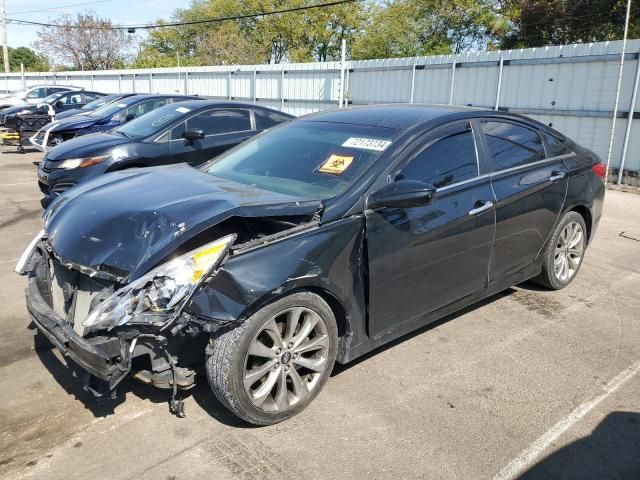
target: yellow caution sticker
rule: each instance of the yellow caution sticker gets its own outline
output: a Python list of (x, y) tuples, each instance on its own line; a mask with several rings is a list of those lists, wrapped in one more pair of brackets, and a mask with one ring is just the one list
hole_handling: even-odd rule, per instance
[(354, 157), (352, 156), (347, 156), (332, 154), (320, 167), (318, 170), (319, 172), (324, 173), (335, 175), (342, 175), (345, 170), (350, 166), (353, 161)]

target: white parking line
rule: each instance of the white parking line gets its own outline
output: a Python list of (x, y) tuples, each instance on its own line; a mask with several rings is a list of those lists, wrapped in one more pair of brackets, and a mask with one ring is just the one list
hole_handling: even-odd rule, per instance
[(595, 397), (583, 403), (556, 424), (549, 430), (535, 441), (526, 449), (512, 461), (498, 472), (493, 478), (493, 480), (510, 480), (515, 478), (521, 474), (536, 461), (537, 457), (542, 453), (557, 439), (585, 416), (603, 401), (617, 390), (628, 381), (640, 372), (640, 361), (637, 361), (621, 372), (603, 386), (603, 392)]

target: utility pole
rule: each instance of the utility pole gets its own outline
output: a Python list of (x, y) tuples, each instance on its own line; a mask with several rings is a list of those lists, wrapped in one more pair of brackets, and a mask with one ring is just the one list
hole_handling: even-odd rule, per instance
[[(623, 77), (624, 61), (626, 52), (626, 48), (629, 25), (632, 0), (627, 0), (626, 12), (622, 45), (622, 49), (619, 66), (619, 70), (616, 91), (611, 129), (606, 163), (605, 178), (605, 185), (608, 183), (610, 167), (613, 149), (615, 130), (617, 116), (618, 112), (619, 100)], [(622, 177), (622, 171), (619, 171), (618, 178)], [(632, 118), (633, 112), (629, 112)]]
[(8, 52), (7, 29), (7, 19), (5, 7), (5, 0), (0, 0), (0, 11), (2, 17), (3, 39), (3, 53), (5, 74), (9, 73), (10, 70)]

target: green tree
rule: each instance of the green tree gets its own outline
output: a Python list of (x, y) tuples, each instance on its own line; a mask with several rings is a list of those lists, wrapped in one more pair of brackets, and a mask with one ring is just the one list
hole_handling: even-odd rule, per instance
[[(305, 61), (334, 59), (339, 57), (340, 43), (343, 38), (350, 40), (356, 36), (364, 20), (364, 7), (359, 3), (340, 5), (330, 7), (204, 24), (174, 26), (153, 30), (143, 43), (139, 56), (159, 62), (164, 58), (174, 59), (177, 54), (198, 64), (279, 63), (285, 61)], [(318, 4), (317, 0), (201, 0), (193, 3), (189, 8), (176, 10), (172, 19), (175, 23), (269, 12)]]
[(382, 58), (439, 54), (460, 53), (471, 50), (480, 50), (492, 45), (496, 37), (506, 26), (491, 0), (398, 0), (381, 4), (372, 3), (369, 7), (370, 19), (361, 36), (356, 40), (353, 50), (353, 58)]
[[(506, 0), (501, 5), (502, 15), (509, 20), (510, 29), (501, 40), (502, 48), (520, 48), (622, 39), (626, 9), (626, 0)], [(640, 6), (635, 1), (632, 5), (629, 36), (632, 38), (640, 36)]]
[(13, 48), (9, 47), (8, 52), (10, 68), (11, 71), (20, 71), (21, 65), (22, 63), (26, 71), (45, 71), (49, 70), (49, 65), (45, 58), (42, 57), (28, 47), (21, 47)]

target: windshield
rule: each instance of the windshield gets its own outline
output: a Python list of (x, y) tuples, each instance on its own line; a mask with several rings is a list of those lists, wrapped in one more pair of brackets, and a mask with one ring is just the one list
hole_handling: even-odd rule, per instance
[(399, 132), (390, 129), (309, 121), (289, 123), (259, 136), (220, 156), (205, 168), (206, 173), (262, 189), (312, 199), (324, 200), (338, 195), (346, 190), (374, 161), (388, 147)]
[(134, 96), (129, 98), (123, 99), (119, 101), (108, 104), (98, 108), (94, 111), (87, 116), (93, 117), (100, 118), (105, 118), (110, 116), (118, 112), (139, 100), (139, 99)]
[(120, 96), (116, 95), (107, 95), (109, 96), (104, 96), (88, 103), (80, 108), (83, 110), (95, 110), (103, 106), (120, 98)]
[(135, 119), (116, 129), (115, 131), (124, 135), (130, 138), (145, 138), (159, 132), (180, 118), (184, 117), (191, 110), (176, 104), (170, 104), (159, 108), (143, 115)]

